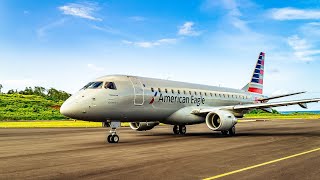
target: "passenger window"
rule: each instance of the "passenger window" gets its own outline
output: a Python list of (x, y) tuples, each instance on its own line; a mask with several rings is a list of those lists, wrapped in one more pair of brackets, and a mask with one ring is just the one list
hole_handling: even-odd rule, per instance
[(105, 84), (105, 88), (108, 89), (116, 90), (116, 87), (114, 82), (106, 82)]
[(180, 90), (178, 90), (178, 94), (180, 94)]
[(165, 93), (168, 93), (168, 91), (169, 90), (165, 89)]
[(210, 93), (211, 98), (212, 97), (212, 93)]
[(197, 95), (197, 92), (195, 92), (195, 95)]
[(174, 90), (173, 89), (171, 90), (172, 94), (174, 94)]
[(192, 93), (190, 90), (189, 92), (190, 96)]
[(161, 89), (159, 88), (158, 87), (158, 92), (161, 93)]
[(207, 93), (205, 91), (205, 96), (207, 96)]
[(200, 96), (202, 96), (202, 92), (200, 92)]
[(184, 91), (183, 91), (185, 95), (186, 93), (185, 89)]
[(151, 88), (151, 91), (154, 92), (154, 88)]

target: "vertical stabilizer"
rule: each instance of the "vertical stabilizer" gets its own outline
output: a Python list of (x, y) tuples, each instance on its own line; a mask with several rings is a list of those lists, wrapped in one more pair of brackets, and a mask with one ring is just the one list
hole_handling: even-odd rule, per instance
[(261, 94), (263, 93), (263, 81), (264, 71), (265, 53), (263, 52), (262, 51), (259, 55), (255, 68), (253, 72), (253, 74), (251, 80), (243, 89), (249, 92)]

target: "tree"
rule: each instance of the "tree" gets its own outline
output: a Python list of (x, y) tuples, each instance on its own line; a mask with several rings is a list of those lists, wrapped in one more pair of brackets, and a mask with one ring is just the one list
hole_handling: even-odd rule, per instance
[(6, 93), (9, 94), (14, 94), (16, 92), (12, 89), (11, 89)]
[(43, 97), (46, 96), (45, 93), (46, 89), (44, 87), (36, 86), (35, 85), (34, 89), (33, 93), (34, 91), (34, 95), (43, 96)]
[(4, 85), (0, 84), (0, 93), (1, 95), (1, 91), (3, 87), (3, 86)]

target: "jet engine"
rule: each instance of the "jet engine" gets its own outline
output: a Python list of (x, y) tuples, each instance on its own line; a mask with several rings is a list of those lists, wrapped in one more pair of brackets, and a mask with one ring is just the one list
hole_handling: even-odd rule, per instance
[(227, 111), (221, 110), (215, 110), (217, 111), (213, 111), (207, 114), (206, 119), (206, 123), (209, 129), (210, 129), (214, 131), (226, 131), (233, 127), (237, 122), (237, 120), (235, 116), (231, 113)]
[(131, 122), (130, 125), (131, 129), (138, 131), (145, 131), (153, 129), (155, 126), (159, 125), (159, 122)]

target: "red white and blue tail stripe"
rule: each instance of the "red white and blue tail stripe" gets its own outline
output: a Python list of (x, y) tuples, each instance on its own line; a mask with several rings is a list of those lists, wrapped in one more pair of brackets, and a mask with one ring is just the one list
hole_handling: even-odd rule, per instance
[(250, 82), (246, 88), (248, 89), (245, 89), (249, 92), (260, 94), (264, 93), (263, 92), (263, 81), (264, 71), (265, 53), (263, 52), (261, 52), (259, 56), (254, 70), (253, 73), (252, 77)]

